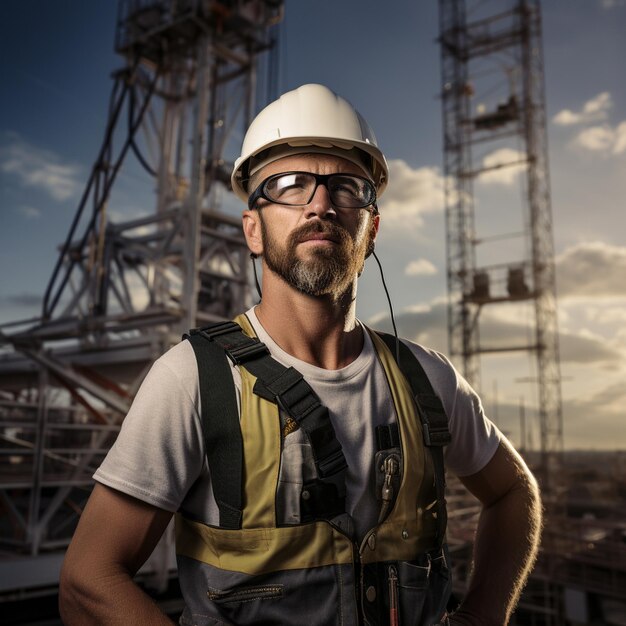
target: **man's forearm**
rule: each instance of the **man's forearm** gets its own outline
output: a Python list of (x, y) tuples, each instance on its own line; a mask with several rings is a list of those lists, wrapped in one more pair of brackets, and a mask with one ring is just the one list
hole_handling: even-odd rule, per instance
[(61, 579), (59, 606), (63, 623), (67, 626), (86, 626), (92, 624), (123, 625), (130, 624), (137, 625), (172, 626), (173, 622), (163, 613), (150, 597), (133, 582), (129, 574), (122, 572), (109, 573), (99, 575), (94, 572), (86, 572), (84, 576), (77, 577), (66, 575)]
[(72, 541), (67, 550), (61, 574), (58, 605), (65, 625), (113, 624), (153, 625), (172, 624), (147, 594), (134, 584), (133, 577), (152, 552), (165, 531), (173, 513), (158, 508), (100, 484), (96, 484), (80, 520)]
[(482, 626), (500, 626), (507, 624), (536, 558), (541, 533), (541, 505), (538, 491), (531, 478), (524, 478), (512, 490), (483, 510), (480, 517), (475, 540), (473, 569), (467, 594), (455, 619), (456, 624), (474, 624)]

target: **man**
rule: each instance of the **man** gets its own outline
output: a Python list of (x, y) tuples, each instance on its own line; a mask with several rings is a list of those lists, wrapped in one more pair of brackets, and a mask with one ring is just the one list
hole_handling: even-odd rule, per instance
[[(61, 581), (61, 611), (66, 624), (170, 624), (131, 578), (150, 553), (176, 511), (179, 579), (186, 604), (181, 624), (409, 624), (506, 625), (536, 554), (540, 525), (540, 506), (536, 482), (519, 456), (483, 414), (479, 399), (443, 356), (407, 341), (395, 347), (420, 365), (446, 413), (451, 434), (445, 463), (483, 504), (476, 540), (473, 575), (464, 603), (449, 619), (445, 611), (450, 588), (448, 560), (442, 529), (442, 499), (437, 492), (436, 454), (425, 443), (413, 394), (385, 342), (355, 319), (357, 280), (374, 245), (381, 220), (376, 202), (387, 183), (387, 164), (368, 125), (348, 102), (321, 85), (306, 85), (284, 95), (259, 114), (250, 127), (232, 177), (234, 192), (249, 204), (243, 215), (243, 231), (252, 254), (263, 259), (262, 303), (236, 319), (247, 336), (257, 336), (272, 354), (228, 325), (182, 342), (157, 361), (141, 388), (113, 448), (95, 475), (97, 483), (67, 553)], [(215, 385), (202, 392), (197, 359), (225, 333), (231, 338), (223, 346), (237, 364), (231, 367), (239, 411), (236, 433), (206, 446), (207, 431), (226, 418), (200, 406), (220, 391)], [(254, 369), (257, 358), (270, 361), (274, 379), (291, 376), (295, 369), (314, 392), (298, 400), (315, 406), (321, 427), (317, 431), (287, 402), (287, 393), (266, 391), (273, 385)], [(223, 487), (223, 466), (233, 460), (222, 452), (241, 437), (243, 498), (241, 511), (225, 502), (237, 489)], [(245, 343), (249, 360), (233, 358), (239, 336)]]

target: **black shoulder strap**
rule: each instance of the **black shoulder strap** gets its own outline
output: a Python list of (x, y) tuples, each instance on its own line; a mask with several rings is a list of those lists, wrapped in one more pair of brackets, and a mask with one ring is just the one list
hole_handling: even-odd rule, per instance
[[(400, 340), (398, 366), (408, 381), (414, 396), (423, 431), (424, 443), (430, 450), (433, 460), (435, 475), (435, 485), (437, 497), (437, 537), (440, 544), (444, 541), (447, 524), (447, 515), (445, 495), (445, 471), (443, 455), (443, 447), (450, 443), (451, 437), (448, 426), (448, 418), (440, 399), (435, 393), (427, 376), (419, 361), (408, 347)], [(385, 343), (396, 360), (396, 338), (391, 335), (377, 331), (378, 335)]]
[(239, 421), (239, 414), (236, 399), (236, 391), (229, 363), (223, 350), (215, 344), (207, 341), (193, 329), (189, 335), (185, 335), (193, 347), (198, 367), (201, 408), (201, 420), (208, 466), (211, 475), (212, 487), (220, 515), (220, 526), (229, 529), (240, 529), (242, 520), (242, 496), (243, 444)]
[[(242, 365), (257, 378), (254, 389), (256, 394), (279, 405), (303, 430), (310, 442), (317, 472), (317, 478), (304, 484), (301, 496), (302, 521), (333, 517), (345, 511), (345, 475), (347, 466), (340, 443), (337, 439), (327, 408), (323, 406), (313, 390), (295, 368), (285, 367), (272, 358), (266, 346), (256, 338), (250, 338), (243, 333), (239, 325), (233, 322), (223, 322), (191, 331), (191, 335), (220, 351), (224, 362), (226, 355), (235, 365)], [(213, 463), (220, 463), (231, 454), (230, 433), (213, 431), (216, 424), (223, 420), (208, 419), (209, 411), (224, 410), (202, 396), (203, 422), (208, 431), (214, 432), (211, 439), (215, 447), (223, 447), (223, 453), (219, 455), (214, 454)], [(222, 493), (227, 512), (234, 505), (226, 493)], [(212, 385), (201, 392), (211, 396), (215, 391)], [(236, 424), (240, 441), (241, 437), (238, 415), (235, 405)], [(242, 489), (241, 470), (237, 476), (239, 495)], [(211, 458), (207, 457), (212, 476), (214, 472)], [(236, 477), (231, 477), (228, 484), (233, 485)], [(233, 463), (229, 461), (227, 466), (233, 471)], [(229, 370), (230, 381), (232, 386), (232, 376)], [(220, 506), (220, 521), (222, 518), (222, 510)], [(232, 417), (228, 417), (228, 422), (232, 422)], [(231, 394), (235, 398), (234, 388)]]

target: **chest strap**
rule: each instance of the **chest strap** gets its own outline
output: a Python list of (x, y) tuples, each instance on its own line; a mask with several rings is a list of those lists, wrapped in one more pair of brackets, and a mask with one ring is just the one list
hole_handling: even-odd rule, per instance
[[(436, 507), (437, 513), (437, 539), (440, 546), (444, 542), (447, 525), (447, 510), (445, 496), (445, 472), (443, 452), (443, 447), (451, 442), (451, 437), (448, 425), (448, 419), (441, 401), (434, 391), (429, 379), (419, 361), (404, 342), (399, 342), (400, 352), (398, 366), (408, 381), (415, 399), (419, 418), (421, 422), (425, 447), (429, 449), (433, 460), (437, 501)], [(376, 332), (388, 347), (395, 360), (396, 354), (396, 340), (394, 336), (380, 332)]]
[[(345, 511), (345, 475), (347, 466), (343, 452), (331, 422), (328, 409), (322, 405), (317, 395), (295, 368), (283, 366), (271, 356), (265, 344), (244, 334), (239, 325), (233, 322), (222, 322), (193, 330), (186, 336), (194, 348), (199, 368), (202, 422), (209, 467), (216, 502), (220, 511), (220, 526), (227, 528), (241, 528), (242, 514), (242, 473), (243, 445), (232, 375), (226, 356), (236, 365), (242, 366), (257, 378), (253, 392), (266, 400), (276, 403), (303, 431), (310, 442), (316, 469), (317, 478), (304, 483), (301, 495), (301, 517), (303, 522), (318, 519), (329, 519)], [(225, 402), (226, 393), (231, 393), (232, 402)], [(228, 374), (230, 385), (226, 385), (224, 371)], [(221, 353), (219, 360), (216, 350)]]

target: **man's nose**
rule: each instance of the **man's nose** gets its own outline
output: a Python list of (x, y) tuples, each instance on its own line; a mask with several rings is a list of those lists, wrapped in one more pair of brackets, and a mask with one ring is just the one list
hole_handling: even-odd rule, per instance
[(336, 219), (337, 213), (335, 208), (332, 204), (329, 192), (326, 186), (319, 183), (309, 204), (305, 206), (305, 214), (307, 218), (319, 217), (320, 219), (329, 218)]

